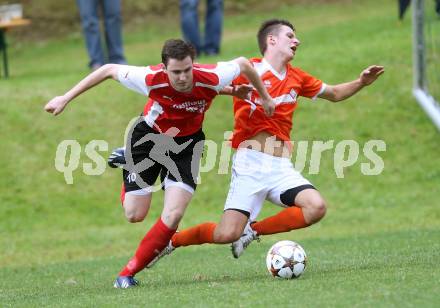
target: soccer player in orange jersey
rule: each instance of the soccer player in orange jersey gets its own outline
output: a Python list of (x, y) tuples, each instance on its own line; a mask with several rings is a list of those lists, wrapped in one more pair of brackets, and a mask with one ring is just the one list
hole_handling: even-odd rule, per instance
[[(293, 114), (298, 105), (299, 96), (315, 99), (319, 97), (333, 102), (341, 101), (353, 95), (366, 86), (374, 82), (385, 70), (382, 66), (373, 65), (363, 70), (358, 78), (350, 82), (334, 85), (327, 84), (298, 68), (293, 67), (290, 63), (298, 50), (300, 42), (296, 35), (294, 26), (286, 20), (268, 20), (261, 25), (258, 34), (258, 42), (263, 58), (250, 59), (276, 104), (274, 115), (270, 117), (265, 116), (256, 91), (252, 92), (249, 98), (244, 100), (234, 97), (234, 111), (235, 121), (232, 145), (236, 150), (233, 160), (231, 185), (220, 223), (207, 222), (181, 231), (173, 236), (169, 244), (159, 255), (157, 259), (178, 247), (206, 243), (232, 243), (233, 256), (238, 258), (249, 244), (260, 235), (280, 233), (309, 226), (321, 220), (326, 212), (326, 202), (316, 188), (298, 172), (294, 169), (290, 160), (291, 147), (290, 138)], [(255, 222), (265, 199), (283, 208), (278, 214)], [(248, 83), (246, 77), (240, 75), (229, 90), (233, 94), (233, 87)]]

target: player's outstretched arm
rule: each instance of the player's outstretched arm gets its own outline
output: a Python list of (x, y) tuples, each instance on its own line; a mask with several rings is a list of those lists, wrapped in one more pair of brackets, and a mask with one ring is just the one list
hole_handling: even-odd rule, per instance
[(91, 73), (71, 89), (62, 96), (57, 96), (52, 99), (46, 104), (44, 108), (47, 112), (57, 115), (61, 113), (70, 101), (71, 101), (80, 94), (97, 85), (108, 78), (112, 78), (117, 80), (117, 76), (118, 70), (120, 65), (114, 64), (106, 64), (101, 67), (95, 71)]
[(355, 94), (364, 87), (369, 85), (378, 79), (379, 76), (384, 73), (384, 66), (372, 65), (362, 71), (358, 79), (354, 80), (350, 82), (333, 85), (327, 85), (326, 89), (318, 97), (323, 98), (333, 102), (338, 102), (347, 99)]
[(273, 100), (267, 91), (263, 84), (263, 83), (258, 74), (247, 59), (243, 57), (241, 57), (234, 60), (239, 64), (241, 73), (243, 73), (256, 89), (262, 101), (262, 105), (267, 116), (272, 116), (275, 109), (275, 104)]

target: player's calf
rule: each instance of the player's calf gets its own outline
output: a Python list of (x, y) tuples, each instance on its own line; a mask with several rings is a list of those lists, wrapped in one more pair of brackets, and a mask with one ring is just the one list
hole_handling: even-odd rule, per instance
[(220, 231), (218, 227), (214, 232), (214, 242), (220, 244), (231, 243), (237, 240), (242, 236), (243, 230), (241, 229), (221, 229)]
[(239, 258), (243, 253), (245, 249), (249, 246), (251, 242), (255, 240), (259, 241), (259, 238), (256, 231), (253, 230), (250, 224), (250, 222), (248, 222), (242, 234), (239, 239), (238, 239), (231, 244), (231, 250), (234, 257), (235, 258)]
[(233, 208), (235, 209), (230, 208), (225, 210), (222, 216), (220, 223), (216, 227), (214, 231), (213, 237), (214, 243), (231, 243), (239, 239), (242, 235), (248, 222), (249, 217), (249, 213)]
[(175, 249), (176, 248), (172, 245), (172, 241), (170, 241), (168, 245), (152, 260), (149, 264), (147, 264), (146, 268), (150, 268), (154, 266), (161, 258), (172, 253)]

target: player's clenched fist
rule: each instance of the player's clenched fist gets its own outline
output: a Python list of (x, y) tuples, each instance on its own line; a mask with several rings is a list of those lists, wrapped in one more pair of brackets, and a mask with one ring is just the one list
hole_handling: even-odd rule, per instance
[(275, 108), (275, 103), (271, 97), (264, 99), (262, 99), (262, 104), (265, 114), (270, 117), (274, 114)]
[(66, 106), (68, 102), (64, 97), (65, 96), (56, 96), (45, 105), (44, 110), (47, 112), (51, 113), (56, 116), (57, 115), (63, 111)]

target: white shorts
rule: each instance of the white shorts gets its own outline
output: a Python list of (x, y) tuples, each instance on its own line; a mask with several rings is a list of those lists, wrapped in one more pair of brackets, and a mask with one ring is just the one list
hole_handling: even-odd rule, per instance
[[(163, 187), (164, 191), (165, 190), (169, 187), (179, 187), (185, 190), (191, 194), (194, 194), (195, 190), (189, 185), (183, 182), (177, 182), (166, 177), (164, 180)], [(133, 190), (128, 192), (123, 192), (126, 194), (138, 195), (139, 196), (148, 195), (156, 191), (160, 190), (161, 186), (157, 185), (155, 186), (149, 186), (137, 190)]]
[(280, 199), (281, 194), (290, 189), (305, 185), (309, 185), (309, 189), (312, 184), (302, 176), (299, 172), (294, 169), (290, 159), (272, 156), (261, 152), (249, 149), (238, 149), (233, 158), (232, 171), (232, 175), (229, 192), (226, 201), (224, 209), (235, 209), (248, 212), (250, 215), (250, 220), (255, 220), (261, 210), (264, 200), (267, 200), (277, 205), (288, 208), (289, 204), (283, 204)]

